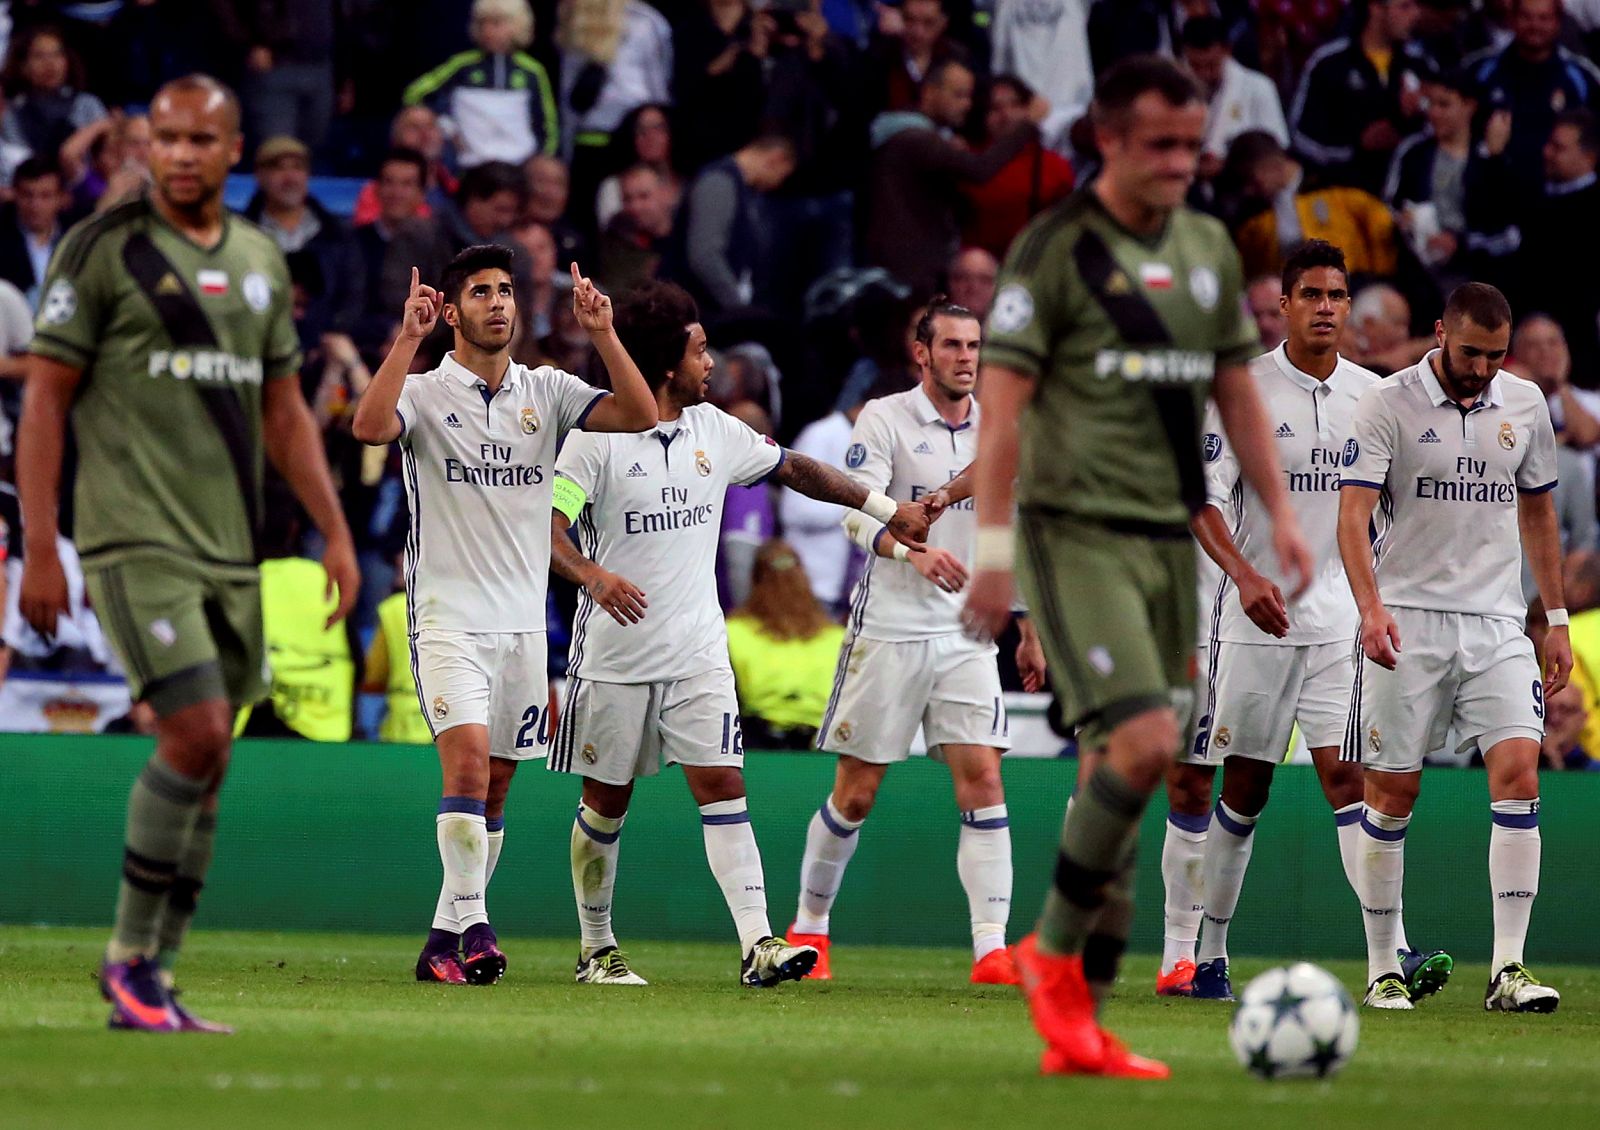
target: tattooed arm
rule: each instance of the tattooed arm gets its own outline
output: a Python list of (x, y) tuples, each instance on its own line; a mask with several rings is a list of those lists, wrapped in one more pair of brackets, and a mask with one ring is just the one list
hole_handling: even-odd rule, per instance
[[(788, 450), (782, 463), (772, 476), (776, 481), (805, 496), (859, 510), (868, 500), (869, 490), (834, 468), (795, 451)], [(914, 549), (922, 549), (929, 525), (926, 509), (921, 503), (899, 502), (893, 517), (884, 524), (893, 537)]]

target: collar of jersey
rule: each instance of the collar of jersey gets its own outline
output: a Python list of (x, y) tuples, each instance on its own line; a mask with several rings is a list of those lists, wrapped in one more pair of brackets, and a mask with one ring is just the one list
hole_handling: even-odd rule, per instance
[(959, 425), (950, 425), (944, 418), (927, 393), (926, 387), (919, 383), (916, 391), (916, 412), (921, 422), (925, 424), (937, 423), (953, 432), (963, 431), (976, 423), (979, 408), (975, 397), (971, 398), (971, 403), (967, 420)]
[(1346, 372), (1343, 355), (1337, 357), (1335, 369), (1326, 381), (1321, 381), (1299, 369), (1288, 356), (1286, 342), (1274, 349), (1272, 354), (1281, 372), (1292, 382), (1303, 389), (1314, 393), (1323, 388), (1331, 390), (1338, 387)]
[[(441, 371), (448, 374), (466, 387), (475, 387), (484, 383), (480, 377), (458, 362), (452, 351), (446, 353), (439, 367)], [(502, 389), (515, 387), (519, 383), (521, 366), (513, 361), (508, 361), (508, 367), (501, 385)]]
[[(1446, 393), (1434, 372), (1431, 359), (1440, 351), (1436, 348), (1429, 351), (1417, 366), (1423, 386), (1434, 405), (1440, 407), (1448, 405), (1460, 411), (1460, 405)], [(1473, 411), (1481, 407), (1500, 407), (1503, 403), (1501, 380), (1498, 375), (1491, 379), (1484, 391), (1469, 411)]]

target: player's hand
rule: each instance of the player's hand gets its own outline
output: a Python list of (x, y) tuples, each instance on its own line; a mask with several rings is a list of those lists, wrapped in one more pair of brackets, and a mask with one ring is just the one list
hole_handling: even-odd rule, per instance
[(1282, 638), (1287, 635), (1290, 625), (1285, 601), (1279, 587), (1261, 574), (1253, 570), (1237, 583), (1240, 603), (1245, 613), (1256, 626), (1271, 636)]
[[(1363, 652), (1366, 657), (1388, 670), (1396, 669), (1399, 655), (1402, 649), (1398, 627), (1390, 612), (1380, 604), (1361, 618), (1361, 640)], [(1567, 654), (1570, 665), (1570, 648)]]
[(648, 605), (645, 594), (625, 578), (596, 566), (583, 586), (588, 595), (620, 625), (625, 627), (642, 620), (645, 616)]
[(353, 608), (359, 592), (361, 575), (353, 543), (348, 537), (329, 543), (324, 554), (322, 563), (328, 578), (324, 598), (331, 599), (337, 596), (337, 605), (325, 623), (325, 628), (330, 628), (345, 619)]
[(613, 327), (611, 299), (597, 288), (591, 279), (582, 275), (577, 264), (573, 262), (571, 266), (573, 285), (573, 306), (576, 317), (583, 329), (592, 335), (609, 333)]
[(1547, 711), (1550, 698), (1567, 687), (1574, 665), (1574, 661), (1568, 628), (1564, 626), (1550, 628), (1545, 636), (1543, 657), (1545, 670), (1544, 687), (1544, 698)]
[(951, 504), (948, 494), (942, 487), (923, 496), (921, 502), (926, 512), (928, 521), (930, 524), (937, 520)]
[(962, 615), (964, 629), (968, 636), (988, 642), (999, 635), (1012, 615), (1013, 597), (1013, 576), (1010, 571), (984, 570), (975, 574), (968, 588), (967, 600)]
[(1293, 584), (1290, 600), (1297, 600), (1309, 589), (1315, 574), (1315, 561), (1296, 520), (1290, 513), (1275, 520), (1273, 533), (1274, 547), (1282, 575)]
[(31, 551), (24, 554), (23, 573), (19, 596), (19, 609), (26, 622), (41, 636), (53, 640), (59, 619), (67, 616), (70, 609), (68, 584), (58, 555), (53, 545), (45, 551)]
[(898, 504), (896, 513), (887, 526), (889, 533), (897, 540), (908, 546), (911, 550), (920, 552), (926, 549), (925, 540), (928, 534), (930, 522), (925, 506), (920, 502), (902, 502)]
[(941, 590), (951, 593), (960, 593), (966, 584), (969, 575), (961, 560), (944, 549), (928, 548), (910, 555), (909, 561), (919, 573)]
[(1025, 692), (1036, 693), (1044, 687), (1047, 668), (1041, 640), (1026, 618), (1019, 618), (1020, 641), (1016, 654), (1016, 666)]
[(443, 294), (436, 289), (420, 282), (419, 270), (414, 265), (411, 275), (410, 291), (404, 307), (400, 336), (415, 341), (421, 341), (433, 331), (443, 305)]

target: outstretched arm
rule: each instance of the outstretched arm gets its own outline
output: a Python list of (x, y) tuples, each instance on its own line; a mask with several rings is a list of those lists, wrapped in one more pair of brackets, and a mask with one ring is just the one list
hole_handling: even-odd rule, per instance
[(880, 492), (869, 490), (836, 469), (801, 453), (789, 450), (783, 462), (773, 475), (775, 480), (803, 495), (862, 511), (888, 529), (891, 536), (913, 550), (922, 549), (930, 521), (922, 503), (896, 502)]

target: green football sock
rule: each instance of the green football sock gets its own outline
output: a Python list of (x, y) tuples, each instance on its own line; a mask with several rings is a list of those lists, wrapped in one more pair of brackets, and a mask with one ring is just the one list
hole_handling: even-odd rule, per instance
[(1108, 888), (1122, 869), (1130, 835), (1136, 828), (1147, 798), (1105, 763), (1096, 769), (1068, 807), (1053, 881), (1039, 925), (1040, 942), (1047, 952), (1080, 955), (1106, 904)]
[(200, 812), (208, 782), (184, 776), (161, 761), (158, 754), (148, 762), (132, 787), (128, 804), (123, 867), (112, 938), (106, 954), (109, 961), (125, 961), (137, 956), (155, 956), (161, 920), (174, 882)]

